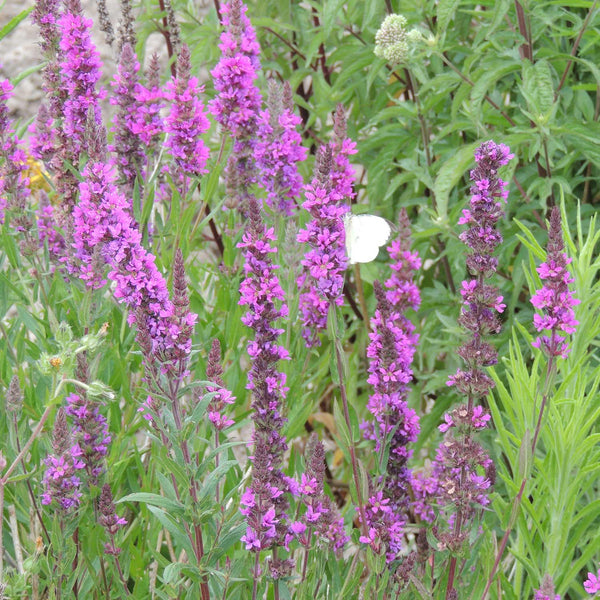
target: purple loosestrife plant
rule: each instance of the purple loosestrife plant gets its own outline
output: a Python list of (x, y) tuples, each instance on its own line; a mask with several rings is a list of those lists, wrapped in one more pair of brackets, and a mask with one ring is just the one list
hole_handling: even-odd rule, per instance
[(307, 151), (302, 145), (302, 138), (296, 129), (302, 120), (293, 113), (292, 91), (288, 83), (284, 83), (283, 90), (272, 79), (269, 83), (269, 100), (268, 111), (261, 111), (256, 147), (256, 160), (260, 174), (259, 183), (267, 192), (266, 204), (284, 216), (291, 216), (295, 213), (302, 186), (302, 178), (297, 169), (297, 164), (305, 160)]
[(329, 144), (332, 150), (333, 163), (332, 172), (332, 186), (348, 205), (352, 202), (356, 195), (354, 188), (354, 179), (355, 173), (350, 161), (350, 156), (357, 153), (356, 146), (356, 142), (347, 137), (345, 112), (342, 105), (338, 103), (334, 116), (334, 138)]
[(60, 408), (57, 413), (53, 434), (53, 453), (46, 458), (45, 463), (47, 468), (43, 479), (44, 489), (42, 496), (42, 504), (49, 505), (56, 502), (65, 515), (78, 508), (82, 494), (80, 490), (82, 483), (78, 473), (86, 466), (81, 459), (82, 453), (81, 449), (77, 443), (73, 444), (64, 409)]
[(107, 483), (102, 486), (99, 502), (99, 522), (106, 531), (111, 541), (105, 544), (105, 552), (116, 557), (122, 550), (115, 544), (115, 536), (120, 528), (128, 523), (125, 519), (117, 516), (109, 483)]
[(186, 45), (182, 45), (178, 57), (176, 78), (168, 83), (165, 98), (170, 101), (171, 110), (166, 119), (166, 127), (167, 137), (165, 145), (173, 158), (175, 165), (175, 175), (184, 185), (184, 190), (188, 188), (186, 177), (196, 177), (207, 172), (206, 167), (209, 151), (200, 136), (209, 128), (210, 124), (205, 114), (203, 105), (198, 96), (204, 89), (198, 85), (198, 79), (190, 75), (191, 66), (189, 49)]
[(300, 309), (304, 328), (302, 334), (308, 347), (320, 344), (318, 335), (327, 325), (327, 318), (330, 304), (342, 305), (344, 273), (348, 263), (344, 244), (345, 240), (343, 216), (350, 211), (340, 190), (332, 184), (333, 176), (333, 158), (331, 146), (326, 146), (319, 150), (315, 163), (315, 174), (311, 183), (305, 186), (305, 201), (302, 206), (312, 217), (304, 229), (300, 230), (297, 237), (299, 242), (308, 243), (312, 248), (306, 253), (302, 263), (304, 269), (297, 281), (299, 289), (303, 290), (300, 297)]
[(80, 200), (74, 211), (74, 245), (82, 266), (81, 276), (90, 286), (97, 287), (102, 284), (99, 273), (92, 267), (92, 259), (96, 248), (110, 269), (107, 277), (115, 283), (114, 294), (118, 301), (126, 304), (130, 311), (128, 318), (129, 324), (133, 324), (137, 318), (143, 318), (151, 341), (151, 352), (161, 365), (162, 372), (172, 372), (190, 352), (191, 342), (188, 329), (195, 323), (195, 314), (176, 314), (175, 305), (170, 299), (165, 279), (156, 267), (154, 256), (144, 248), (141, 242), (142, 237), (129, 211), (129, 202), (116, 186), (114, 168), (106, 163), (89, 161), (84, 170), (84, 179), (80, 185)]
[(573, 307), (581, 302), (573, 296), (568, 285), (574, 282), (567, 269), (568, 264), (572, 261), (565, 253), (562, 235), (560, 211), (558, 207), (552, 207), (548, 236), (548, 248), (547, 261), (541, 264), (537, 269), (540, 278), (544, 283), (543, 287), (532, 296), (531, 302), (535, 308), (543, 312), (542, 316), (536, 313), (533, 320), (535, 329), (539, 332), (550, 331), (549, 335), (540, 336), (533, 342), (533, 346), (541, 349), (550, 357), (560, 356), (565, 359), (570, 351), (566, 334), (571, 334), (575, 332), (578, 322), (575, 318)]
[[(392, 262), (393, 275), (385, 282), (387, 291), (377, 282), (373, 285), (378, 304), (372, 324), (373, 331), (369, 334), (370, 342), (366, 353), (370, 360), (368, 382), (375, 388), (366, 406), (374, 417), (374, 422), (363, 424), (365, 436), (375, 442), (375, 450), (380, 460), (378, 471), (383, 473), (375, 483), (365, 508), (368, 534), (359, 539), (364, 543), (368, 543), (376, 553), (385, 551), (389, 563), (396, 558), (403, 542), (405, 515), (410, 503), (409, 494), (412, 473), (406, 465), (413, 453), (407, 447), (410, 442), (415, 442), (419, 432), (419, 419), (415, 412), (407, 406), (408, 385), (412, 378), (411, 365), (418, 340), (413, 325), (403, 313), (409, 308), (417, 309), (420, 303), (420, 294), (414, 282), (414, 272), (420, 268), (420, 261), (417, 254), (410, 251), (410, 226), (405, 210), (400, 215), (400, 234), (388, 249)], [(382, 464), (382, 459), (387, 453), (387, 465)]]
[(291, 564), (276, 557), (276, 548), (283, 545), (288, 528), (286, 511), (288, 507), (288, 493), (293, 490), (293, 482), (282, 473), (282, 463), (287, 444), (282, 432), (285, 420), (280, 412), (287, 393), (286, 376), (277, 369), (277, 362), (290, 359), (286, 349), (277, 343), (277, 338), (285, 331), (276, 325), (279, 320), (288, 316), (287, 306), (284, 302), (284, 295), (275, 271), (271, 256), (278, 250), (270, 243), (275, 239), (273, 228), (268, 228), (263, 224), (258, 203), (255, 198), (249, 198), (249, 221), (238, 248), (242, 248), (244, 259), (244, 278), (240, 286), (240, 305), (248, 306), (248, 311), (242, 319), (243, 323), (254, 331), (254, 339), (249, 342), (247, 349), (251, 362), (247, 387), (252, 393), (252, 418), (254, 422), (252, 469), (252, 483), (244, 492), (241, 501), (242, 507), (241, 512), (246, 516), (248, 527), (242, 540), (247, 550), (257, 553), (254, 574), (256, 587), (260, 573), (258, 558), (261, 550), (273, 547), (274, 555), (270, 563), (271, 575), (276, 579), (290, 572)]
[(120, 59), (114, 79), (111, 83), (113, 93), (110, 98), (111, 105), (118, 107), (111, 130), (114, 134), (113, 143), (108, 149), (116, 154), (115, 159), (119, 173), (119, 184), (125, 194), (130, 197), (133, 193), (135, 180), (138, 174), (142, 176), (138, 180), (141, 186), (147, 159), (139, 138), (133, 130), (139, 125), (140, 104), (139, 93), (140, 85), (138, 79), (140, 66), (132, 46), (126, 42), (121, 50)]
[[(448, 549), (453, 553), (459, 552), (469, 540), (469, 525), (477, 514), (477, 509), (489, 505), (488, 492), (495, 479), (495, 466), (483, 447), (473, 438), (476, 433), (487, 426), (490, 416), (477, 402), (485, 397), (493, 386), (493, 381), (482, 369), (497, 363), (497, 351), (484, 338), (501, 330), (500, 316), (505, 307), (496, 287), (485, 282), (497, 270), (497, 260), (492, 254), (503, 239), (495, 226), (503, 214), (502, 205), (507, 197), (506, 183), (497, 175), (500, 167), (507, 164), (513, 156), (507, 146), (489, 141), (483, 143), (475, 152), (476, 168), (469, 173), (472, 181), (470, 207), (464, 210), (459, 223), (469, 226), (459, 237), (471, 249), (465, 261), (471, 278), (462, 282), (463, 307), (458, 321), (470, 335), (470, 339), (458, 349), (458, 353), (466, 364), (466, 369), (460, 369), (448, 379), (447, 385), (455, 386), (468, 400), (444, 416), (445, 421), (439, 428), (445, 435), (444, 441), (438, 448), (433, 468), (434, 482), (417, 486), (417, 498), (428, 485), (435, 491), (437, 503), (449, 530), (435, 529), (439, 550)], [(446, 593), (455, 593), (456, 558), (452, 555)]]
[(65, 0), (65, 12), (59, 19), (58, 24), (61, 32), (60, 47), (62, 52), (61, 71), (61, 82), (67, 93), (63, 109), (64, 118), (63, 127), (64, 137), (70, 141), (71, 149), (75, 157), (87, 151), (86, 136), (88, 113), (92, 111), (94, 123), (101, 125), (101, 115), (99, 101), (104, 95), (103, 91), (98, 91), (96, 87), (101, 75), (102, 62), (91, 38), (92, 20), (83, 16), (80, 0)]
[(219, 47), (223, 56), (211, 73), (217, 95), (209, 104), (210, 111), (221, 126), (233, 139), (233, 149), (228, 161), (226, 178), (227, 192), (234, 205), (244, 212), (249, 198), (247, 190), (257, 177), (255, 160), (259, 114), (262, 101), (259, 89), (255, 83), (260, 66), (259, 55), (260, 49), (253, 26), (246, 15), (247, 8), (241, 0), (231, 0), (221, 5), (221, 19), (224, 30), (221, 35)]
[(61, 35), (58, 23), (61, 13), (60, 8), (61, 0), (36, 0), (34, 9), (32, 13), (32, 19), (40, 30), (40, 44), (42, 53), (47, 62), (42, 71), (43, 81), (42, 86), (49, 99), (49, 116), (54, 119), (61, 119), (63, 115), (63, 108), (67, 95), (66, 89), (62, 87), (61, 82), (60, 51), (59, 47)]
[(313, 535), (319, 545), (329, 546), (339, 555), (349, 539), (344, 530), (343, 518), (339, 516), (337, 508), (324, 491), (325, 467), (325, 453), (323, 445), (314, 432), (308, 440), (305, 451), (305, 459), (306, 469), (302, 475), (298, 490), (299, 501), (304, 505), (304, 512), (290, 524), (289, 532), (286, 537), (286, 549), (293, 538), (298, 539), (299, 543), (306, 548), (303, 576), (305, 578), (309, 551), (313, 544)]

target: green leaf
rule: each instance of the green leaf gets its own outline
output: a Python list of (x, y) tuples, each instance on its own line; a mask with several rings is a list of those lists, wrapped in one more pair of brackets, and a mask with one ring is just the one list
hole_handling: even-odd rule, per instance
[(344, 417), (343, 411), (341, 405), (341, 401), (334, 402), (333, 408), (334, 420), (339, 434), (343, 443), (342, 451), (350, 447), (351, 443), (350, 433)]
[(184, 506), (178, 501), (169, 499), (157, 494), (145, 492), (136, 492), (138, 493), (133, 493), (116, 500), (115, 503), (130, 502), (137, 502), (151, 506), (161, 507), (171, 514), (184, 514)]
[(4, 38), (16, 28), (18, 24), (26, 18), (33, 11), (35, 7), (31, 6), (15, 16), (0, 30), (0, 40)]
[(440, 169), (434, 181), (434, 190), (437, 206), (437, 217), (446, 222), (448, 218), (448, 202), (451, 191), (456, 185), (465, 175), (470, 166), (474, 163), (473, 152), (480, 142), (476, 142), (462, 147), (451, 155), (444, 163)]
[(458, 7), (460, 0), (439, 0), (437, 7), (437, 25), (438, 35), (443, 36)]

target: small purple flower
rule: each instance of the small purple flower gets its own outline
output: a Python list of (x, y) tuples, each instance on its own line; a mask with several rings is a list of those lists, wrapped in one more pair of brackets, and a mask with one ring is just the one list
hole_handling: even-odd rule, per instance
[(570, 351), (566, 334), (574, 333), (579, 322), (575, 318), (573, 307), (579, 304), (581, 300), (575, 299), (568, 285), (574, 282), (567, 269), (571, 261), (563, 251), (564, 245), (562, 237), (561, 218), (558, 207), (553, 207), (550, 220), (547, 261), (539, 266), (537, 270), (541, 280), (545, 281), (544, 286), (532, 296), (531, 301), (534, 307), (544, 313), (534, 315), (534, 325), (538, 333), (548, 329), (551, 334), (538, 337), (533, 343), (534, 347), (543, 349), (550, 357), (560, 356), (565, 359)]
[(586, 580), (583, 585), (585, 590), (588, 594), (595, 594), (600, 592), (600, 568), (595, 575), (593, 572), (588, 572), (588, 576)]

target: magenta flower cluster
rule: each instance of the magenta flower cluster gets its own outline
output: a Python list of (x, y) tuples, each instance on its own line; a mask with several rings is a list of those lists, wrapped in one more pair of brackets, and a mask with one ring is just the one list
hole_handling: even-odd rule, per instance
[(261, 105), (261, 94), (255, 83), (260, 65), (258, 56), (260, 49), (253, 26), (245, 15), (247, 8), (241, 0), (231, 0), (221, 6), (221, 18), (224, 29), (219, 46), (223, 55), (219, 62), (211, 72), (217, 96), (209, 103), (209, 108), (216, 120), (233, 138), (233, 146), (226, 170), (226, 185), (229, 207), (235, 206), (245, 216), (250, 198), (249, 187), (257, 181), (256, 152), (258, 122)]
[(77, 156), (83, 151), (88, 151), (86, 135), (88, 115), (91, 111), (95, 124), (101, 124), (101, 115), (99, 101), (105, 94), (95, 88), (100, 78), (102, 63), (90, 35), (93, 22), (83, 16), (80, 0), (66, 0), (66, 12), (58, 19), (58, 25), (61, 32), (60, 47), (62, 54), (61, 68), (62, 84), (67, 95), (63, 107), (64, 120), (62, 126), (65, 137), (69, 140), (73, 154)]
[(109, 151), (116, 153), (115, 159), (119, 172), (119, 182), (128, 195), (133, 193), (135, 181), (138, 173), (143, 176), (147, 161), (144, 147), (140, 142), (140, 137), (135, 130), (144, 121), (140, 119), (141, 107), (140, 93), (143, 87), (138, 80), (140, 65), (136, 55), (130, 44), (126, 43), (122, 48), (117, 71), (111, 84), (113, 92), (110, 98), (110, 104), (118, 107), (111, 130), (113, 134), (113, 144), (109, 146)]
[[(413, 452), (408, 449), (408, 444), (417, 440), (419, 429), (419, 420), (414, 410), (409, 408), (406, 401), (409, 383), (412, 378), (411, 365), (418, 339), (414, 332), (414, 327), (403, 313), (409, 306), (405, 300), (411, 298), (414, 307), (418, 306), (420, 299), (413, 280), (415, 267), (420, 264), (419, 257), (409, 251), (410, 239), (407, 234), (402, 240), (389, 249), (391, 255), (396, 256), (394, 275), (386, 281), (387, 293), (378, 281), (373, 285), (378, 304), (374, 317), (371, 322), (373, 330), (369, 335), (370, 341), (367, 351), (369, 376), (367, 381), (374, 389), (366, 405), (375, 420), (362, 424), (365, 437), (375, 442), (375, 451), (379, 457), (385, 457), (387, 448), (387, 464), (379, 469), (386, 472), (375, 482), (365, 507), (365, 514), (367, 534), (360, 537), (361, 542), (369, 544), (375, 553), (385, 552), (388, 563), (397, 558), (403, 544), (406, 513), (410, 503), (409, 493), (412, 476), (407, 464)], [(406, 292), (405, 298), (397, 288), (397, 284)], [(390, 301), (390, 297), (399, 301), (395, 307)], [(410, 263), (405, 262), (404, 257), (409, 257)]]
[(297, 165), (306, 159), (307, 149), (302, 146), (302, 139), (296, 128), (302, 121), (293, 111), (293, 105), (291, 89), (287, 83), (283, 86), (283, 95), (276, 84), (271, 81), (269, 99), (269, 111), (261, 111), (256, 146), (256, 160), (259, 173), (259, 183), (267, 192), (266, 204), (284, 216), (292, 216), (296, 211), (297, 204), (302, 188), (302, 178), (298, 171)]
[[(249, 204), (249, 222), (238, 247), (243, 249), (244, 263), (244, 278), (241, 283), (239, 304), (248, 307), (248, 311), (242, 318), (243, 323), (254, 331), (254, 339), (249, 342), (247, 349), (252, 364), (248, 377), (247, 389), (251, 390), (253, 398), (252, 413), (255, 429), (253, 435), (253, 466), (251, 486), (243, 493), (241, 512), (247, 517), (248, 527), (242, 540), (247, 550), (257, 551), (282, 544), (288, 531), (286, 511), (288, 506), (287, 494), (292, 488), (292, 482), (281, 471), (287, 444), (282, 432), (284, 421), (281, 411), (288, 389), (285, 374), (278, 371), (277, 364), (280, 360), (289, 360), (289, 353), (276, 340), (285, 331), (276, 325), (279, 320), (288, 316), (288, 310), (284, 300), (284, 294), (275, 272), (271, 257), (277, 250), (272, 244), (275, 238), (273, 229), (263, 225), (257, 200), (252, 197)], [(283, 565), (273, 565), (273, 569), (280, 569)]]
[(566, 334), (574, 333), (579, 322), (575, 318), (573, 307), (579, 304), (581, 300), (575, 299), (568, 286), (574, 281), (566, 268), (572, 259), (568, 258), (564, 252), (564, 245), (562, 235), (560, 210), (554, 206), (551, 213), (548, 237), (548, 252), (547, 261), (541, 264), (537, 269), (540, 278), (544, 283), (543, 287), (532, 296), (531, 302), (535, 308), (543, 312), (541, 315), (536, 313), (533, 320), (535, 329), (539, 332), (549, 330), (551, 334), (538, 337), (533, 343), (534, 347), (541, 348), (551, 357), (560, 356), (565, 359), (570, 351)]
[(300, 310), (304, 328), (302, 334), (308, 347), (319, 345), (319, 332), (326, 328), (330, 304), (342, 305), (344, 274), (348, 264), (345, 248), (345, 234), (343, 218), (349, 211), (349, 203), (355, 194), (352, 187), (353, 170), (349, 162), (349, 156), (355, 153), (355, 144), (346, 137), (345, 115), (339, 105), (334, 118), (334, 140), (326, 146), (319, 149), (315, 162), (315, 170), (313, 180), (304, 187), (306, 201), (301, 205), (309, 212), (312, 218), (298, 234), (297, 241), (311, 245), (302, 262), (303, 271), (296, 282), (302, 291), (300, 297)]
[(588, 576), (586, 580), (583, 585), (585, 590), (588, 594), (595, 594), (600, 593), (600, 569), (598, 569), (597, 573), (588, 572)]
[(230, 391), (226, 389), (222, 377), (223, 369), (220, 363), (221, 359), (221, 349), (219, 341), (215, 339), (212, 344), (211, 350), (208, 357), (206, 372), (207, 380), (213, 383), (206, 386), (206, 392), (214, 394), (210, 401), (207, 410), (207, 416), (217, 432), (224, 430), (231, 426), (234, 422), (224, 411), (226, 406), (234, 403), (235, 397)]
[(332, 154), (330, 146), (320, 149), (315, 162), (315, 175), (311, 183), (305, 186), (305, 200), (302, 207), (309, 212), (312, 218), (298, 234), (297, 238), (298, 242), (310, 244), (311, 248), (305, 255), (302, 264), (304, 268), (297, 281), (299, 289), (303, 290), (300, 297), (300, 309), (304, 328), (302, 334), (308, 347), (319, 344), (319, 332), (326, 328), (330, 303), (341, 306), (345, 270), (347, 266), (347, 259), (344, 245), (345, 235), (343, 217), (350, 209), (344, 202), (344, 198), (337, 189), (332, 187)]
[(322, 443), (314, 432), (309, 439), (305, 450), (306, 466), (299, 485), (296, 491), (299, 503), (303, 506), (303, 510), (289, 526), (289, 531), (285, 539), (285, 546), (289, 551), (289, 544), (293, 539), (297, 539), (301, 545), (308, 549), (312, 548), (313, 534), (319, 543), (328, 546), (338, 553), (342, 551), (349, 538), (345, 533), (343, 519), (339, 515), (337, 509), (332, 501), (324, 492), (325, 464), (325, 453)]
[(260, 50), (255, 31), (246, 14), (247, 8), (241, 0), (231, 0), (221, 5), (221, 19), (224, 30), (221, 35), (219, 47), (223, 56), (211, 73), (217, 95), (209, 104), (210, 110), (219, 124), (237, 140), (253, 136), (256, 132), (261, 100), (260, 92), (254, 83), (260, 68), (259, 54)]
[(196, 77), (191, 76), (190, 52), (187, 46), (183, 45), (180, 50), (177, 65), (177, 76), (167, 84), (165, 97), (170, 103), (170, 111), (165, 122), (167, 137), (165, 144), (169, 151), (181, 176), (196, 177), (207, 172), (206, 168), (209, 152), (208, 148), (201, 139), (201, 135), (209, 128), (210, 123), (204, 112), (203, 104), (199, 99), (199, 95), (203, 90)]
[(100, 413), (98, 404), (84, 397), (73, 393), (66, 398), (66, 413), (73, 419), (73, 433), (81, 451), (81, 459), (84, 464), (90, 483), (96, 484), (104, 469), (104, 463), (111, 437), (108, 431), (108, 425), (105, 417)]
[(109, 484), (104, 484), (102, 488), (98, 504), (100, 514), (99, 517), (99, 523), (106, 531), (110, 538), (110, 542), (105, 544), (105, 550), (106, 554), (116, 556), (121, 553), (121, 549), (115, 545), (115, 536), (119, 529), (128, 523), (125, 518), (119, 517), (116, 513)]
[(54, 453), (49, 455), (44, 461), (47, 468), (43, 479), (44, 491), (42, 495), (42, 504), (49, 505), (56, 502), (63, 512), (68, 513), (78, 508), (82, 494), (80, 490), (82, 482), (78, 472), (86, 468), (82, 458), (82, 451), (78, 443), (73, 443), (66, 419), (65, 410), (59, 409), (54, 426), (53, 437), (53, 445)]
[[(191, 349), (191, 337), (182, 333), (182, 325), (176, 317), (174, 306), (170, 299), (165, 279), (156, 267), (155, 258), (141, 243), (142, 237), (129, 211), (129, 202), (116, 187), (114, 167), (101, 162), (89, 162), (83, 172), (84, 179), (80, 185), (80, 201), (73, 211), (74, 227), (74, 246), (81, 263), (81, 276), (91, 287), (98, 287), (103, 284), (102, 275), (95, 268), (94, 256), (98, 253), (110, 268), (108, 276), (115, 284), (114, 296), (130, 308), (128, 323), (133, 324), (141, 308), (146, 317), (145, 325), (152, 342), (152, 352), (168, 371), (175, 362), (188, 355)], [(197, 316), (189, 312), (183, 318), (185, 327), (192, 328)]]

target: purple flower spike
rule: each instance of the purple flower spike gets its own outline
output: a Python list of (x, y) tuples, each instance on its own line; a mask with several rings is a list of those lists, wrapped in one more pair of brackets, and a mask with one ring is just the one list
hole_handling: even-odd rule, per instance
[(62, 408), (58, 410), (53, 433), (53, 444), (54, 454), (48, 456), (45, 461), (47, 468), (43, 482), (45, 488), (42, 497), (42, 504), (49, 505), (56, 502), (61, 510), (66, 513), (76, 510), (79, 505), (82, 494), (80, 488), (82, 483), (77, 473), (86, 467), (81, 459), (82, 451), (78, 444), (72, 444), (71, 435), (67, 424), (65, 412)]
[(8, 80), (0, 80), (0, 159), (0, 218), (0, 224), (4, 223), (5, 212), (8, 208), (15, 213), (15, 220), (13, 226), (21, 231), (27, 228), (25, 212), (27, 201), (31, 193), (30, 188), (30, 179), (27, 173), (29, 169), (27, 155), (20, 146), (20, 141), (14, 134), (8, 114), (7, 100), (12, 96), (13, 86)]
[(221, 359), (221, 348), (218, 340), (214, 338), (208, 358), (206, 372), (207, 379), (215, 384), (206, 387), (206, 392), (215, 394), (211, 400), (208, 407), (208, 417), (217, 432), (224, 430), (235, 423), (228, 415), (224, 413), (226, 406), (234, 403), (235, 398), (230, 391), (225, 388), (225, 385), (221, 377), (223, 369), (220, 363)]
[(574, 333), (579, 322), (575, 318), (573, 307), (579, 304), (581, 300), (575, 299), (568, 285), (574, 282), (566, 267), (571, 261), (563, 251), (564, 247), (562, 235), (560, 211), (557, 207), (553, 207), (550, 218), (547, 261), (539, 266), (537, 270), (540, 277), (545, 282), (543, 287), (532, 296), (531, 301), (534, 307), (544, 313), (534, 315), (534, 327), (539, 332), (550, 330), (550, 335), (538, 337), (533, 343), (534, 347), (543, 349), (551, 357), (560, 356), (565, 359), (570, 351), (566, 334)]
[(74, 430), (75, 437), (81, 450), (81, 459), (84, 464), (90, 483), (97, 484), (99, 477), (104, 472), (104, 463), (111, 437), (109, 433), (106, 418), (100, 414), (98, 405), (94, 402), (76, 394), (70, 394), (66, 400), (67, 404), (66, 413), (73, 418)]
[[(275, 239), (273, 228), (267, 228), (262, 222), (259, 205), (253, 197), (249, 203), (249, 221), (241, 242), (237, 246), (243, 249), (245, 277), (240, 286), (240, 305), (248, 306), (248, 311), (242, 319), (243, 323), (254, 331), (254, 339), (248, 343), (247, 349), (252, 363), (246, 388), (252, 391), (252, 417), (255, 428), (253, 436), (254, 451), (252, 458), (253, 466), (251, 486), (243, 493), (241, 513), (246, 516), (248, 525), (246, 533), (242, 538), (247, 550), (257, 551), (274, 546), (283, 545), (288, 529), (286, 511), (288, 507), (287, 495), (290, 491), (290, 482), (281, 469), (284, 454), (287, 449), (287, 444), (282, 432), (285, 419), (281, 413), (282, 404), (288, 391), (285, 374), (278, 371), (277, 364), (280, 360), (289, 360), (288, 352), (276, 340), (285, 331), (277, 326), (279, 319), (287, 317), (288, 309), (284, 302), (284, 294), (275, 272), (271, 256), (278, 250), (270, 243)], [(290, 568), (286, 561), (274, 560), (271, 570), (281, 574)]]
[(350, 209), (344, 202), (344, 198), (332, 184), (333, 160), (331, 148), (328, 146), (319, 150), (315, 165), (315, 175), (311, 183), (305, 186), (305, 201), (302, 207), (309, 212), (312, 218), (307, 224), (305, 229), (300, 230), (297, 237), (299, 242), (308, 243), (311, 247), (302, 261), (304, 269), (298, 280), (298, 287), (303, 291), (300, 297), (300, 307), (304, 329), (302, 334), (308, 347), (319, 345), (318, 333), (327, 327), (327, 317), (330, 303), (342, 305), (344, 273), (347, 263), (343, 217)]
[(230, 206), (236, 206), (242, 213), (246, 212), (249, 200), (248, 189), (256, 180), (256, 150), (259, 113), (262, 102), (260, 92), (255, 83), (260, 65), (258, 56), (260, 49), (253, 26), (246, 15), (247, 8), (241, 0), (231, 0), (221, 6), (221, 19), (224, 30), (221, 35), (220, 48), (222, 57), (211, 73), (217, 95), (209, 104), (209, 108), (216, 120), (233, 138), (233, 148), (227, 164), (226, 183)]
[(308, 150), (302, 146), (302, 138), (296, 129), (302, 120), (293, 113), (292, 93), (288, 83), (284, 84), (282, 93), (277, 83), (269, 81), (269, 110), (261, 112), (256, 151), (257, 165), (260, 171), (259, 183), (268, 193), (266, 200), (267, 205), (285, 216), (292, 216), (296, 210), (296, 205), (302, 189), (302, 178), (297, 169), (297, 163), (304, 161)]
[(67, 94), (64, 104), (64, 134), (70, 141), (73, 151), (76, 156), (83, 151), (87, 151), (85, 136), (88, 114), (91, 110), (96, 124), (101, 125), (101, 115), (99, 101), (105, 94), (95, 89), (100, 78), (102, 64), (97, 51), (91, 40), (92, 21), (83, 17), (80, 0), (67, 0), (65, 4), (65, 13), (58, 19), (58, 25), (61, 32), (60, 47), (63, 57), (61, 64), (62, 83)]
[(297, 491), (300, 502), (304, 505), (305, 511), (298, 520), (293, 522), (287, 535), (285, 545), (287, 549), (292, 539), (296, 538), (305, 548), (311, 548), (312, 535), (315, 534), (319, 544), (331, 547), (336, 553), (340, 553), (349, 539), (344, 530), (343, 519), (339, 516), (336, 506), (324, 492), (325, 462), (325, 453), (323, 445), (314, 432), (308, 440), (305, 451), (306, 470), (302, 475), (300, 484)]
[(470, 525), (478, 510), (489, 504), (489, 490), (495, 481), (495, 465), (483, 448), (473, 437), (476, 432), (487, 426), (491, 416), (475, 401), (486, 396), (493, 386), (493, 381), (483, 368), (497, 363), (497, 350), (484, 338), (501, 330), (500, 316), (505, 307), (496, 287), (484, 281), (496, 272), (497, 260), (492, 254), (503, 239), (495, 226), (502, 215), (502, 204), (507, 198), (506, 183), (498, 177), (499, 168), (513, 158), (507, 146), (489, 141), (483, 143), (475, 152), (476, 168), (469, 173), (472, 181), (470, 205), (458, 222), (469, 226), (459, 237), (470, 249), (466, 262), (471, 278), (463, 282), (461, 293), (464, 304), (458, 321), (471, 337), (458, 351), (466, 366), (465, 370), (460, 369), (448, 379), (447, 385), (456, 387), (467, 399), (466, 403), (459, 406), (446, 415), (440, 429), (445, 435), (444, 441), (438, 448), (431, 477), (420, 474), (412, 483), (416, 498), (415, 511), (425, 520), (431, 520), (434, 514), (428, 504), (430, 500), (439, 505), (447, 524), (447, 530), (438, 532), (439, 547), (457, 551), (468, 541)]
[(205, 114), (203, 105), (199, 98), (199, 94), (203, 91), (203, 87), (199, 86), (197, 78), (191, 76), (190, 52), (187, 46), (183, 45), (180, 51), (177, 64), (177, 77), (168, 83), (165, 98), (171, 102), (171, 110), (166, 120), (166, 130), (168, 135), (166, 145), (173, 158), (180, 176), (195, 177), (207, 172), (206, 167), (209, 151), (200, 136), (209, 128), (210, 124)]
[(105, 553), (116, 556), (121, 553), (121, 548), (116, 546), (114, 538), (119, 529), (126, 525), (127, 521), (123, 517), (118, 517), (116, 513), (112, 495), (109, 484), (104, 484), (99, 499), (99, 522), (104, 528), (109, 536), (111, 541), (105, 545)]
[(110, 103), (118, 108), (115, 118), (114, 125), (111, 130), (114, 134), (113, 143), (108, 149), (116, 153), (116, 162), (119, 173), (119, 182), (122, 186), (124, 192), (130, 197), (133, 192), (135, 179), (139, 172), (142, 176), (147, 161), (144, 149), (141, 145), (139, 138), (134, 131), (139, 122), (139, 115), (141, 108), (138, 93), (140, 86), (138, 79), (138, 74), (140, 66), (132, 46), (127, 43), (122, 47), (118, 68), (113, 81), (111, 82), (114, 92), (110, 99)]

